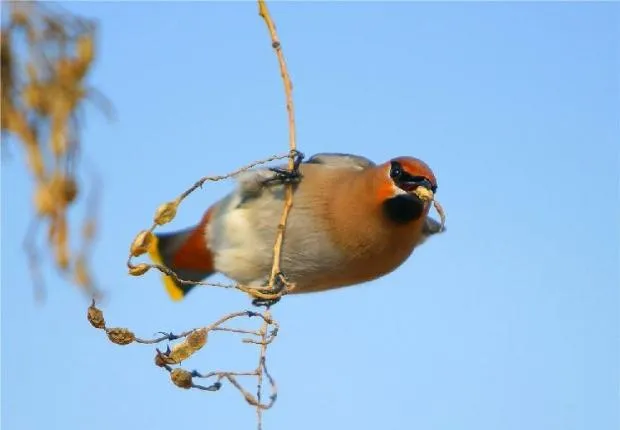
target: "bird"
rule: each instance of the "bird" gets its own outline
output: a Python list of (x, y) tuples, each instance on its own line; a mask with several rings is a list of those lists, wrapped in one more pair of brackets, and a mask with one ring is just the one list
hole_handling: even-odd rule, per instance
[[(435, 194), (437, 190), (437, 180), (432, 170), (423, 160), (410, 156), (398, 156), (379, 164), (361, 155), (323, 151), (302, 162), (304, 155), (298, 152), (294, 169), (260, 167), (245, 171), (237, 176), (234, 189), (205, 210), (200, 221), (190, 227), (175, 231), (155, 234), (148, 251), (152, 261), (170, 269), (182, 280), (200, 282), (217, 273), (247, 287), (263, 287), (268, 284), (273, 263), (274, 245), (285, 200), (285, 186), (293, 186), (293, 203), (285, 227), (280, 257), (280, 269), (287, 282), (296, 285), (288, 294), (314, 293), (362, 284), (382, 277), (392, 272), (404, 263), (418, 246), (434, 235), (445, 231), (444, 225), (428, 215), (432, 201), (418, 197), (420, 187)], [(183, 283), (163, 273), (163, 282), (170, 298), (175, 301), (183, 299), (195, 285)]]

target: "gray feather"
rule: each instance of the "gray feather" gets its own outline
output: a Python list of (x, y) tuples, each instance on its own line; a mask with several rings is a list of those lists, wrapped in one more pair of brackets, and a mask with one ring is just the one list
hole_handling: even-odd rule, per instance
[(446, 227), (444, 226), (442, 227), (440, 222), (430, 217), (427, 217), (424, 225), (422, 231), (422, 236), (418, 244), (419, 245), (423, 243), (430, 237), (435, 234), (442, 233), (446, 231)]
[(315, 164), (323, 164), (329, 166), (340, 168), (344, 167), (358, 169), (362, 170), (367, 168), (376, 166), (376, 164), (371, 160), (365, 157), (358, 155), (342, 153), (319, 153), (314, 155), (306, 161), (306, 163)]

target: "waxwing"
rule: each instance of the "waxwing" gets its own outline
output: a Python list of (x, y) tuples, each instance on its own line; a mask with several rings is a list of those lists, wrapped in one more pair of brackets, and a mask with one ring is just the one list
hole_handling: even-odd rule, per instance
[[(285, 185), (295, 178), (293, 204), (286, 226), (281, 254), (281, 270), (288, 281), (296, 285), (291, 294), (314, 292), (355, 285), (382, 277), (396, 269), (430, 236), (444, 230), (440, 223), (428, 216), (431, 202), (420, 198), (415, 191), (419, 186), (436, 193), (437, 181), (431, 169), (421, 160), (411, 157), (397, 157), (379, 165), (360, 155), (329, 153), (320, 153), (303, 162), (299, 158), (295, 174), (287, 178), (285, 168), (265, 168), (250, 170), (238, 175), (235, 189), (210, 207), (195, 226), (176, 232), (156, 234), (149, 251), (152, 260), (173, 270), (179, 278), (190, 281), (201, 281), (215, 273), (220, 273), (241, 284), (249, 286), (266, 286), (270, 275), (273, 259), (273, 248), (284, 203)], [(163, 274), (164, 284), (172, 300), (181, 300), (194, 285), (182, 284)]]

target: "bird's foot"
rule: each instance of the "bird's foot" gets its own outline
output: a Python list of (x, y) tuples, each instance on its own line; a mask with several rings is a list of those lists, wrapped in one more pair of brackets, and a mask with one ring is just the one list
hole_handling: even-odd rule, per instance
[(266, 181), (266, 183), (274, 183), (274, 182), (282, 184), (294, 184), (299, 183), (302, 177), (301, 173), (299, 171), (299, 167), (305, 156), (302, 152), (296, 150), (293, 151), (294, 161), (293, 169), (291, 170), (277, 167), (268, 169), (275, 174), (274, 176)]
[[(263, 291), (263, 293), (275, 297), (266, 299), (264, 298), (255, 298), (252, 302), (253, 305), (257, 307), (264, 307), (268, 309), (272, 306), (280, 301), (282, 296), (286, 293), (286, 289), (288, 282), (282, 272), (278, 272), (275, 277), (273, 286), (273, 290)], [(269, 286), (269, 281), (266, 281), (262, 286)]]

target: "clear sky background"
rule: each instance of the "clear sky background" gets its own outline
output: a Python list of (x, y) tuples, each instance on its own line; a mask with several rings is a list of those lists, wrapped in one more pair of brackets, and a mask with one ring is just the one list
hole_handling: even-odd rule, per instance
[[(446, 209), (448, 232), (430, 241), (395, 273), (364, 286), (315, 295), (285, 297), (272, 311), (283, 327), (267, 358), (279, 386), (279, 401), (265, 416), (265, 429), (570, 430), (613, 430), (619, 426), (619, 142), (620, 10), (618, 4), (484, 3), (270, 3), (295, 85), (299, 147), (307, 154), (324, 151), (360, 153), (380, 162), (398, 155), (413, 155), (428, 161), (439, 179), (438, 198)], [(111, 123), (89, 108), (84, 138), (85, 152), (104, 178), (101, 234), (93, 265), (108, 295), (104, 309), (110, 325), (128, 326), (145, 338), (159, 330), (177, 331), (210, 323), (222, 314), (249, 307), (245, 296), (229, 290), (197, 289), (183, 303), (170, 302), (155, 272), (138, 279), (126, 275), (126, 252), (136, 232), (149, 225), (155, 206), (174, 197), (203, 175), (224, 173), (252, 160), (288, 149), (283, 90), (276, 60), (255, 3), (68, 3), (69, 9), (101, 20), (100, 50), (91, 82), (113, 101), (118, 119)], [(154, 366), (152, 346), (115, 346), (85, 321), (86, 298), (48, 270), (48, 303), (38, 307), (33, 297), (21, 244), (31, 206), (31, 181), (23, 168), (23, 153), (14, 145), (2, 164), (2, 428), (7, 430), (144, 428), (151, 429), (247, 429), (255, 427), (255, 413), (230, 385), (215, 393), (177, 390), (164, 371)], [(216, 333), (206, 349), (186, 365), (203, 371), (254, 366), (255, 350)], [(197, 222), (204, 209), (233, 186), (229, 182), (210, 185), (190, 196), (167, 231)]]

